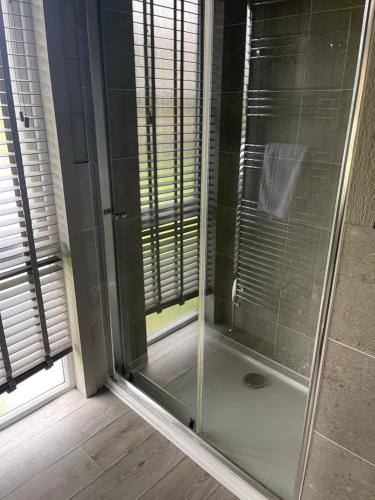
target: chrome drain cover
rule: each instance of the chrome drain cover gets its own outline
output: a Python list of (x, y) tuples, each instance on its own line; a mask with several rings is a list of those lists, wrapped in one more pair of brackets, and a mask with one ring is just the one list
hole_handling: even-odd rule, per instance
[(258, 389), (264, 387), (266, 383), (266, 378), (262, 374), (254, 372), (249, 373), (244, 376), (244, 381), (246, 385), (252, 388)]

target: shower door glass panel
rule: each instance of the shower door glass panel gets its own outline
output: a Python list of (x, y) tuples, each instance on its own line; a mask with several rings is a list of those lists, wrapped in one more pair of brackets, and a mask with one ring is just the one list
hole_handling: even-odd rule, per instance
[(102, 0), (98, 4), (100, 11), (106, 113), (109, 140), (108, 149), (110, 172), (113, 227), (116, 251), (116, 271), (121, 337), (116, 347), (121, 353), (116, 352), (117, 370), (186, 424), (194, 426), (196, 391), (198, 260), (200, 191), (199, 187), (201, 120), (201, 0), (134, 0), (130, 2), (110, 2)]
[(214, 4), (214, 22), (208, 210), (208, 226), (202, 229), (208, 235), (205, 320), (201, 434), (214, 446), (255, 479), (281, 498), (292, 498), (301, 444), (312, 360), (329, 250), (351, 109), (364, 10), (362, 2), (351, 2), (349, 8), (341, 8), (341, 1), (300, 0), (235, 2), (216, 0)]

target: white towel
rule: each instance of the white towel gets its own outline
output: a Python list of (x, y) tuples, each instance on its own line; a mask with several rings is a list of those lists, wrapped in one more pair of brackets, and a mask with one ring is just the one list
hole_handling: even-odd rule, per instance
[(304, 159), (307, 151), (307, 147), (302, 145), (287, 144), (279, 143), (270, 143), (266, 144), (260, 183), (258, 208), (267, 213), (280, 219), (284, 219), (288, 211), (290, 195), (295, 183), (301, 169), (301, 163)]

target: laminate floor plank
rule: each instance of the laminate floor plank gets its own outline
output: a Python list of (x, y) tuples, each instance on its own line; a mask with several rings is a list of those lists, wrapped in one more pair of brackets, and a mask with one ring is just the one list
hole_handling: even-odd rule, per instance
[(184, 454), (170, 442), (158, 433), (154, 433), (130, 453), (110, 468), (81, 491), (72, 497), (75, 500), (122, 500), (127, 499), (132, 500), (138, 498), (160, 479), (164, 476), (184, 458)]
[(25, 483), (4, 498), (7, 500), (23, 500), (27, 499), (34, 500), (65, 500), (80, 490), (86, 485), (101, 474), (102, 470), (90, 457), (81, 446), (74, 450)]
[[(197, 344), (195, 339), (191, 338), (186, 342), (178, 347), (174, 348), (170, 346), (169, 350), (161, 357), (155, 361), (150, 362), (140, 371), (155, 383), (162, 387), (166, 386), (170, 382), (193, 367), (196, 363)], [(162, 342), (168, 339), (164, 339), (159, 342)]]
[(120, 459), (131, 452), (140, 444), (155, 432), (155, 429), (131, 410), (130, 410), (103, 429), (83, 444), (81, 445), (94, 461), (104, 470), (108, 469)]
[(0, 431), (0, 457), (12, 450), (16, 448), (23, 443), (28, 441), (56, 423), (63, 420), (64, 418), (89, 402), (79, 391), (75, 389), (66, 393), (17, 422)]
[(197, 325), (197, 321), (190, 324), (170, 335), (152, 344), (148, 348), (148, 362), (152, 363), (163, 357), (163, 356), (180, 347), (188, 342), (192, 342), (197, 343), (197, 336), (198, 332)]
[(0, 498), (41, 472), (56, 461), (88, 439), (126, 412), (128, 408), (112, 394), (106, 391), (93, 398), (89, 399), (87, 404), (70, 414), (60, 422), (56, 423), (33, 438), (7, 453), (1, 458), (0, 481)]
[(211, 493), (216, 489), (218, 485), (217, 481), (186, 456), (182, 461), (139, 498), (142, 500), (165, 500), (169, 499), (180, 500), (202, 500), (208, 498)]
[(237, 497), (227, 490), (223, 485), (219, 485), (207, 498), (207, 500), (237, 500)]

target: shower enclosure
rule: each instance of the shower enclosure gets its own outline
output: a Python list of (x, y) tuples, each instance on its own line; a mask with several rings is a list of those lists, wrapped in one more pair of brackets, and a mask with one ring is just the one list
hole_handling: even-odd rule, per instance
[(107, 264), (108, 290), (115, 378), (124, 377), (198, 434), (247, 476), (269, 498), (299, 498), (319, 371), (327, 326), (328, 305), (359, 109), (368, 48), (373, 5), (360, 0), (238, 0), (136, 0), (125, 2), (101, 0), (89, 4), (90, 53)]

